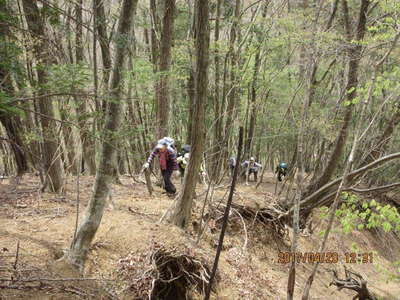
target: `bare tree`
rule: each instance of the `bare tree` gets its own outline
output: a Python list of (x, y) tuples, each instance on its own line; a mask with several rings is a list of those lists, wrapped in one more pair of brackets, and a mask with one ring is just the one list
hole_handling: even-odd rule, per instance
[(169, 219), (170, 222), (182, 228), (186, 227), (190, 221), (193, 198), (203, 157), (205, 138), (205, 110), (208, 92), (208, 75), (209, 53), (209, 9), (208, 0), (200, 0), (196, 2), (196, 61), (195, 84), (195, 109), (193, 124), (193, 131), (191, 155), (185, 175), (183, 189), (176, 203), (173, 211)]
[(115, 44), (115, 62), (112, 73), (109, 96), (110, 100), (107, 112), (104, 130), (104, 140), (102, 144), (100, 160), (97, 171), (95, 184), (93, 193), (86, 210), (86, 214), (80, 224), (76, 235), (72, 241), (70, 249), (64, 257), (70, 263), (82, 269), (88, 253), (90, 245), (96, 233), (102, 218), (106, 201), (110, 190), (110, 186), (113, 176), (114, 161), (112, 159), (116, 151), (117, 139), (114, 132), (119, 128), (121, 121), (121, 116), (122, 104), (120, 97), (122, 88), (121, 81), (122, 69), (126, 60), (127, 46), (127, 41), (133, 22), (133, 18), (137, 3), (137, 0), (123, 0), (119, 19), (119, 23), (117, 33), (118, 37)]

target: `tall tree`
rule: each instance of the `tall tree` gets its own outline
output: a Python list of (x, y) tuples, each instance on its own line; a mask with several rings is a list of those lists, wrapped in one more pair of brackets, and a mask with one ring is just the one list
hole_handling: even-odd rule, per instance
[(196, 14), (195, 18), (196, 34), (196, 59), (195, 82), (195, 110), (193, 124), (192, 148), (189, 163), (185, 175), (183, 189), (177, 201), (169, 220), (172, 223), (182, 228), (186, 227), (190, 222), (193, 198), (203, 157), (205, 138), (205, 109), (207, 101), (208, 89), (208, 75), (209, 53), (209, 5), (208, 0), (197, 0), (195, 10)]
[(126, 60), (128, 46), (128, 39), (132, 26), (134, 13), (138, 0), (123, 0), (119, 20), (115, 45), (116, 51), (115, 50), (114, 66), (112, 72), (109, 95), (109, 103), (107, 111), (104, 129), (104, 140), (101, 146), (101, 154), (94, 187), (94, 191), (87, 207), (86, 213), (72, 241), (70, 249), (65, 256), (66, 260), (79, 268), (83, 268), (88, 252), (91, 243), (96, 233), (102, 218), (106, 201), (110, 191), (110, 187), (113, 177), (113, 170), (115, 161), (112, 159), (116, 152), (116, 148), (118, 139), (114, 132), (118, 130), (121, 123), (122, 116), (121, 112), (122, 108), (122, 102), (120, 98), (122, 89), (121, 78), (124, 64)]
[[(238, 93), (238, 69), (239, 59), (236, 47), (238, 40), (240, 28), (239, 25), (240, 18), (241, 0), (236, 0), (235, 3), (233, 20), (230, 31), (228, 52), (226, 58), (225, 66), (227, 66), (228, 60), (230, 64), (229, 81), (230, 79), (229, 90), (224, 78), (224, 89), (223, 96), (224, 100), (227, 99), (226, 112), (225, 110), (226, 116), (224, 126), (223, 138), (221, 139), (222, 147), (221, 159), (219, 161), (220, 164), (227, 158), (229, 146), (229, 142), (233, 128), (234, 121), (238, 114), (237, 109), (239, 108)], [(227, 77), (227, 69), (226, 67), (224, 76)]]
[(221, 77), (220, 70), (220, 52), (219, 48), (220, 36), (220, 25), (222, 0), (217, 0), (214, 34), (214, 41), (215, 45), (214, 54), (215, 79), (214, 98), (214, 117), (215, 121), (213, 133), (212, 151), (212, 155), (211, 159), (212, 163), (212, 172), (211, 177), (213, 181), (217, 181), (219, 175), (221, 166), (220, 161), (220, 157), (222, 148), (221, 141), (223, 119), (222, 110), (222, 104), (224, 99), (221, 99), (220, 86)]
[[(251, 85), (250, 90), (250, 117), (247, 135), (244, 151), (244, 157), (247, 157), (252, 154), (252, 147), (256, 124), (257, 110), (256, 99), (257, 101), (257, 85), (260, 67), (261, 65), (261, 51), (262, 47), (263, 39), (262, 29), (260, 27), (256, 27), (255, 32), (257, 39), (257, 48), (254, 61), (253, 72), (253, 76)], [(264, 21), (266, 16), (268, 6), (268, 2), (265, 2), (263, 10), (262, 15)]]
[[(45, 87), (49, 80), (49, 67), (56, 62), (49, 51), (50, 47), (45, 31), (45, 24), (36, 2), (28, 0), (22, 0), (23, 7), (25, 16), (29, 31), (32, 36), (33, 41), (33, 50), (36, 61), (36, 70), (38, 82), (38, 94), (42, 97), (37, 100), (40, 114), (40, 119), (43, 135), (43, 162), (46, 179), (46, 189), (52, 192), (61, 192), (63, 185), (63, 169), (59, 151), (59, 139), (54, 121), (54, 114), (53, 105), (51, 97), (46, 96), (47, 92)], [(48, 4), (42, 4), (46, 6)]]
[(176, 7), (175, 0), (165, 0), (164, 9), (164, 13), (162, 23), (162, 28), (160, 44), (159, 70), (159, 78), (156, 87), (156, 96), (157, 118), (157, 137), (161, 138), (167, 135), (169, 131), (168, 128), (170, 112), (170, 91), (169, 74), (171, 62), (171, 57), (172, 43), (174, 35), (173, 28), (174, 30), (174, 18)]
[[(80, 133), (81, 142), (84, 162), (88, 169), (90, 174), (94, 175), (96, 171), (94, 144), (93, 140), (90, 137), (87, 118), (87, 112), (86, 101), (85, 97), (74, 97), (76, 104), (76, 111), (78, 118), (78, 122)], [(75, 61), (78, 66), (85, 64), (84, 56), (83, 33), (83, 20), (82, 16), (83, 4), (83, 0), (79, 0), (75, 5), (76, 17), (76, 24), (75, 47), (75, 55), (76, 59)], [(79, 94), (83, 94), (83, 91), (78, 91)], [(79, 169), (82, 166), (78, 166)]]

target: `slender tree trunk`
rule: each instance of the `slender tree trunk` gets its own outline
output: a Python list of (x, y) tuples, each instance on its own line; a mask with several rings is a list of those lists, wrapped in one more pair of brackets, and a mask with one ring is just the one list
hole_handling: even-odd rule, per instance
[(233, 23), (231, 27), (230, 35), (229, 48), (227, 56), (229, 57), (230, 65), (230, 83), (229, 90), (227, 94), (223, 93), (227, 96), (227, 106), (224, 132), (223, 141), (221, 141), (223, 153), (221, 154), (222, 161), (226, 161), (228, 154), (229, 142), (233, 128), (233, 124), (235, 117), (237, 114), (238, 103), (237, 90), (237, 84), (238, 86), (237, 78), (238, 54), (235, 48), (236, 43), (239, 29), (239, 22), (240, 14), (241, 0), (235, 0), (235, 11), (233, 19)]
[(153, 72), (157, 72), (158, 68), (159, 56), (159, 41), (157, 37), (157, 36), (160, 32), (159, 27), (160, 27), (158, 14), (157, 13), (157, 5), (156, 0), (150, 0), (150, 7), (151, 29), (151, 59), (153, 66)]
[[(244, 153), (244, 157), (247, 157), (253, 153), (252, 148), (253, 141), (255, 128), (256, 124), (257, 108), (256, 102), (257, 92), (257, 84), (258, 78), (261, 62), (261, 52), (263, 39), (262, 28), (256, 28), (257, 32), (256, 31), (258, 46), (255, 58), (253, 70), (253, 77), (250, 90), (250, 117), (247, 136), (245, 146)], [(264, 8), (262, 14), (263, 19), (265, 19), (268, 5), (268, 1), (264, 4)]]
[[(53, 104), (50, 97), (43, 97), (38, 100), (41, 117), (40, 119), (43, 132), (43, 149), (44, 167), (47, 183), (46, 187), (52, 192), (61, 192), (63, 185), (63, 170), (58, 147), (59, 143), (55, 124), (50, 118), (54, 118)], [(47, 84), (49, 75), (48, 70), (49, 66), (54, 63), (48, 51), (50, 47), (47, 42), (45, 31), (45, 26), (40, 15), (36, 2), (28, 0), (22, 0), (23, 7), (29, 31), (36, 41), (33, 47), (37, 65), (37, 75), (39, 87), (39, 95), (45, 95), (46, 91), (44, 87)]]
[[(195, 86), (194, 79), (195, 75), (194, 73), (193, 52), (191, 45), (188, 45), (189, 59), (189, 76), (186, 85), (188, 104), (188, 117), (187, 126), (186, 143), (191, 144), (193, 133), (193, 121), (195, 110)], [(195, 21), (193, 16), (196, 14), (194, 4), (193, 6), (190, 0), (188, 1), (189, 9), (188, 7), (190, 13), (188, 23), (189, 23), (188, 27), (188, 31), (187, 38), (191, 41), (195, 36), (195, 32), (196, 30), (194, 22)]]
[(215, 44), (214, 57), (215, 74), (214, 103), (214, 116), (215, 120), (214, 127), (213, 141), (212, 146), (213, 144), (212, 169), (212, 179), (215, 183), (217, 181), (219, 176), (222, 164), (221, 161), (221, 151), (222, 149), (221, 144), (222, 122), (223, 121), (222, 108), (224, 99), (220, 97), (220, 59), (219, 43), (220, 29), (221, 8), (222, 0), (217, 0), (216, 15), (215, 27), (214, 32), (214, 40)]
[(183, 189), (177, 201), (173, 211), (169, 219), (170, 222), (184, 229), (190, 223), (192, 204), (203, 155), (205, 139), (205, 110), (207, 101), (208, 89), (208, 74), (209, 52), (209, 7), (208, 0), (200, 0), (196, 2), (196, 42), (196, 62), (195, 85), (195, 112), (193, 122), (193, 133), (191, 155), (185, 175)]
[[(100, 46), (102, 57), (103, 72), (102, 83), (102, 89), (107, 91), (109, 83), (110, 75), (112, 66), (111, 53), (108, 36), (106, 24), (107, 24), (107, 19), (105, 13), (104, 4), (104, 0), (94, 0), (94, 5), (96, 9), (96, 25), (97, 35)], [(107, 106), (107, 100), (103, 100), (102, 105), (102, 112), (106, 114)], [(103, 123), (100, 122), (101, 127)]]
[(194, 110), (195, 104), (195, 97), (194, 76), (194, 71), (191, 69), (189, 72), (189, 76), (187, 84), (188, 107), (189, 109), (188, 115), (187, 130), (187, 134), (186, 143), (190, 145), (193, 137), (193, 123), (195, 108)]
[[(76, 103), (76, 114), (78, 119), (78, 123), (81, 143), (83, 158), (83, 160), (89, 171), (90, 175), (94, 175), (96, 171), (95, 156), (95, 145), (94, 141), (90, 138), (90, 134), (89, 134), (91, 126), (87, 119), (87, 114), (86, 99), (82, 97), (75, 96), (74, 99)], [(83, 4), (83, 0), (78, 0), (75, 6), (76, 29), (75, 30), (75, 62), (77, 65), (84, 64), (83, 30), (83, 20), (82, 16)], [(77, 158), (73, 158), (75, 159), (74, 168), (76, 172), (80, 172), (81, 167)], [(76, 91), (79, 93), (82, 93), (81, 89)]]
[(96, 233), (102, 218), (106, 201), (109, 194), (111, 181), (113, 176), (112, 171), (114, 167), (112, 159), (116, 151), (117, 139), (115, 132), (120, 127), (122, 104), (120, 97), (122, 88), (121, 83), (122, 70), (126, 59), (128, 47), (126, 37), (130, 32), (133, 21), (134, 12), (137, 4), (137, 0), (124, 0), (122, 4), (117, 32), (118, 38), (115, 46), (116, 50), (115, 55), (115, 64), (113, 68), (109, 94), (110, 100), (105, 122), (104, 135), (104, 141), (101, 148), (101, 152), (100, 161), (96, 176), (94, 191), (87, 207), (86, 213), (78, 228), (77, 233), (71, 244), (70, 250), (65, 257), (70, 263), (82, 269), (84, 265), (89, 249), (91, 243)]
[(157, 137), (161, 138), (168, 135), (169, 129), (170, 101), (170, 91), (169, 74), (171, 62), (171, 56), (172, 44), (174, 33), (173, 34), (174, 22), (174, 18), (176, 7), (175, 0), (165, 0), (165, 5), (162, 30), (161, 34), (160, 49), (161, 56), (159, 61), (159, 79), (156, 88), (157, 118)]

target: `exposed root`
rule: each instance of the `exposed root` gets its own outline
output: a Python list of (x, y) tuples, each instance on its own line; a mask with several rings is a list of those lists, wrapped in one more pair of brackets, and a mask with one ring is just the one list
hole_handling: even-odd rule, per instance
[(336, 271), (332, 270), (334, 278), (330, 285), (334, 285), (339, 288), (337, 290), (348, 289), (357, 292), (357, 295), (353, 297), (354, 300), (358, 299), (359, 300), (376, 300), (377, 298), (371, 294), (367, 287), (367, 281), (363, 279), (363, 277), (359, 274), (349, 270), (345, 267), (344, 267), (346, 279), (339, 279)]
[[(284, 237), (287, 233), (287, 230), (285, 225), (286, 219), (282, 218), (283, 210), (279, 207), (275, 206), (260, 208), (255, 208), (239, 204), (232, 203), (232, 209), (233, 213), (229, 220), (232, 222), (245, 220), (249, 222), (252, 227), (256, 224), (260, 224), (263, 226), (271, 226), (274, 230), (280, 237)], [(220, 205), (219, 207), (215, 207), (213, 219), (214, 218), (217, 224), (221, 222), (225, 207), (224, 205)]]
[(191, 293), (194, 291), (201, 294), (204, 292), (209, 280), (210, 270), (205, 260), (194, 257), (189, 248), (185, 253), (179, 253), (177, 249), (168, 250), (161, 245), (155, 245), (153, 250), (147, 255), (131, 255), (119, 261), (120, 266), (124, 279), (131, 282), (129, 289), (133, 294), (134, 299), (146, 299), (181, 300), (192, 299)]

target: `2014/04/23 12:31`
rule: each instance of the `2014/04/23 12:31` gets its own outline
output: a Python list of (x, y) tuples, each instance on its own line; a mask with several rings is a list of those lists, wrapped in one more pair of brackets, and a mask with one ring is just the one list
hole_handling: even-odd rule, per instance
[[(278, 252), (278, 263), (286, 264), (291, 262), (304, 263), (338, 263), (340, 255), (336, 252), (283, 252)], [(360, 253), (350, 252), (344, 254), (344, 263), (373, 263), (373, 253)]]

